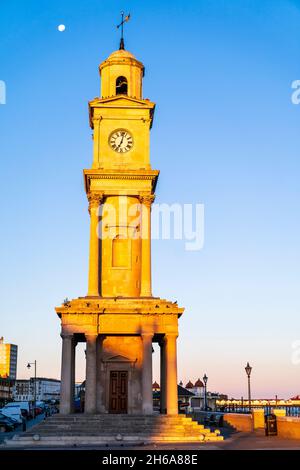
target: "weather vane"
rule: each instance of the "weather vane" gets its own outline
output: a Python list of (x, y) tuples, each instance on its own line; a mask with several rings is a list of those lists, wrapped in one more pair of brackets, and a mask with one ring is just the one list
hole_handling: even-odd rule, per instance
[(117, 28), (118, 30), (121, 26), (121, 34), (120, 45), (119, 49), (122, 50), (126, 49), (125, 48), (124, 41), (124, 32), (123, 27), (124, 29), (124, 24), (129, 21), (130, 17), (130, 12), (124, 19), (124, 13), (122, 10), (121, 15), (122, 20), (121, 22), (118, 26), (117, 24)]

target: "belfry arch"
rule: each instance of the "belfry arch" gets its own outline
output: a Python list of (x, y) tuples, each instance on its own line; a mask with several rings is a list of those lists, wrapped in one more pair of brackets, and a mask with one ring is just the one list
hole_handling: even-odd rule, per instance
[(119, 76), (116, 80), (116, 95), (122, 94), (127, 95), (128, 91), (128, 85), (127, 78), (123, 76)]

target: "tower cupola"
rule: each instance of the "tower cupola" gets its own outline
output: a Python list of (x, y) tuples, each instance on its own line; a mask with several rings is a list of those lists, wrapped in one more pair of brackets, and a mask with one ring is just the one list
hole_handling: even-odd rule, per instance
[(144, 65), (139, 61), (128, 50), (120, 49), (111, 54), (107, 59), (100, 64), (99, 69), (101, 80), (101, 97), (104, 98), (120, 95), (126, 95), (133, 98), (142, 99), (142, 81), (144, 74)]

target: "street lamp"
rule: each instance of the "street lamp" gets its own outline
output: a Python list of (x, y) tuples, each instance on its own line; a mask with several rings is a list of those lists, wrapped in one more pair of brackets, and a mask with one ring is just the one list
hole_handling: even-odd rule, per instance
[(206, 374), (206, 372), (203, 377), (204, 387), (204, 408), (206, 412), (207, 410), (207, 384), (208, 378)]
[(29, 363), (27, 364), (27, 368), (30, 369), (33, 364), (34, 366), (34, 405), (33, 416), (35, 419), (36, 407), (36, 359), (33, 363)]
[(252, 368), (249, 364), (249, 362), (247, 362), (247, 364), (245, 368), (246, 373), (248, 378), (248, 395), (249, 409), (249, 413), (251, 410), (251, 392), (250, 381), (250, 377), (252, 369)]

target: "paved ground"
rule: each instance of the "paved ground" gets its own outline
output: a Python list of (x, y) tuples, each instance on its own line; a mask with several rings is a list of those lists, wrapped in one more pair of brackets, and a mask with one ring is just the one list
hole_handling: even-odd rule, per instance
[(203, 450), (300, 450), (300, 440), (291, 440), (279, 438), (278, 436), (266, 437), (264, 431), (257, 431), (253, 433), (236, 432), (228, 435), (222, 442), (198, 444), (176, 445), (143, 446), (144, 449), (168, 449), (177, 450), (182, 449), (190, 450), (194, 449)]
[[(77, 450), (83, 449), (86, 450), (155, 450), (300, 450), (300, 440), (293, 440), (283, 439), (276, 436), (266, 437), (263, 430), (252, 433), (246, 433), (238, 432), (230, 433), (226, 430), (221, 431), (225, 438), (226, 439), (222, 442), (198, 444), (200, 443), (182, 444), (163, 444), (147, 445), (131, 446), (127, 445), (121, 446), (118, 444), (110, 446), (76, 447)], [(75, 450), (75, 447), (62, 448), (68, 450)], [(46, 448), (39, 447), (38, 450), (46, 450)], [(4, 435), (7, 439), (9, 433), (4, 433)], [(38, 448), (27, 448), (27, 450), (32, 450)], [(35, 420), (40, 420), (44, 417), (39, 417)]]

